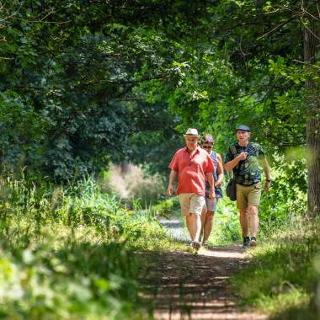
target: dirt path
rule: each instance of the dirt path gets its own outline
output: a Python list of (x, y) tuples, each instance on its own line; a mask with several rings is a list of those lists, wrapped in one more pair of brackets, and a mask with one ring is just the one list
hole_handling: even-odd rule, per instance
[[(248, 263), (248, 259), (244, 250), (238, 245), (227, 247), (214, 247), (206, 249), (201, 248), (197, 255), (186, 252), (170, 252), (162, 253), (156, 252), (143, 255), (147, 260), (148, 269), (144, 270), (140, 281), (144, 289), (142, 295), (147, 303), (154, 306), (154, 318), (157, 320), (170, 320), (179, 319), (198, 320), (202, 319), (223, 320), (227, 319), (248, 320), (266, 319), (266, 316), (257, 314), (249, 311), (243, 312), (237, 307), (235, 295), (230, 290), (230, 286), (228, 280), (232, 274), (236, 272), (244, 265)], [(181, 229), (181, 225), (174, 223), (175, 228)], [(179, 234), (184, 234), (184, 230), (179, 230)]]

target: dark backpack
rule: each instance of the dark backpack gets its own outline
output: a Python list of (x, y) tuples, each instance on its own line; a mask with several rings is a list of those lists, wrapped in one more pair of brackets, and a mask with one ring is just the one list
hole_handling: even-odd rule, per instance
[(226, 187), (226, 194), (229, 198), (230, 200), (235, 201), (237, 200), (236, 195), (236, 182), (234, 177), (230, 179)]
[[(235, 201), (237, 200), (236, 195), (236, 182), (234, 174), (233, 175), (233, 176), (229, 181), (226, 187), (226, 194), (231, 201)], [(237, 153), (236, 147), (233, 145), (230, 149), (230, 150), (234, 157)]]

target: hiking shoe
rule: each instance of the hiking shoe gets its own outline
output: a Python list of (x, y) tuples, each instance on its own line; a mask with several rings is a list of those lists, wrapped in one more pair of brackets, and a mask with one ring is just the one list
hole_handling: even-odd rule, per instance
[(197, 251), (200, 249), (201, 245), (199, 241), (192, 241), (191, 246), (192, 244), (193, 249), (195, 249)]
[(254, 247), (255, 245), (256, 247), (257, 243), (256, 237), (251, 237), (250, 242), (250, 246)]
[(243, 237), (243, 248), (248, 248), (250, 244), (250, 237), (246, 236), (248, 237)]

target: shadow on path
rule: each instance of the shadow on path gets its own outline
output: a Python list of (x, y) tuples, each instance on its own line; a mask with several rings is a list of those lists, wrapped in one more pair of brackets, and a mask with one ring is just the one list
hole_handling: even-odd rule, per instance
[[(240, 246), (235, 245), (228, 247), (212, 247), (208, 249), (201, 248), (198, 254), (194, 254), (185, 252), (146, 252), (140, 253), (146, 261), (145, 270), (141, 270), (140, 282), (141, 286), (141, 296), (147, 305), (154, 310), (153, 315), (156, 320), (162, 320), (186, 319), (190, 320), (211, 319), (216, 320), (233, 319), (254, 320), (267, 319), (264, 315), (248, 312), (241, 312), (236, 304), (237, 299), (230, 291), (229, 281), (230, 276), (237, 271), (248, 262), (245, 252)], [(174, 222), (173, 226), (178, 227)]]
[(261, 315), (254, 314), (247, 312), (239, 312), (235, 302), (235, 296), (231, 293), (228, 282), (231, 275), (248, 262), (241, 248), (235, 246), (227, 248), (212, 248), (209, 250), (201, 249), (198, 255), (183, 252), (151, 253), (143, 253), (146, 263), (147, 269), (142, 272), (140, 282), (143, 289), (141, 295), (144, 300), (154, 308), (154, 315), (155, 319), (225, 319), (266, 319)]

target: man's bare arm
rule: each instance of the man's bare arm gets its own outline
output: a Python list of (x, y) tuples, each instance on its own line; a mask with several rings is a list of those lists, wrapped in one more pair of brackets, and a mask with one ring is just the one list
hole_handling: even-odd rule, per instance
[(265, 174), (266, 180), (271, 180), (271, 170), (268, 162), (266, 158), (264, 157), (262, 161), (262, 166)]
[(206, 176), (208, 182), (210, 187), (209, 194), (209, 198), (211, 199), (215, 198), (215, 189), (213, 176), (211, 172), (209, 173), (207, 173)]
[(178, 174), (177, 171), (171, 170), (169, 177), (168, 187), (167, 189), (167, 193), (169, 196), (173, 195), (174, 191), (174, 187), (173, 186)]
[(236, 167), (241, 160), (246, 160), (247, 156), (247, 152), (242, 152), (238, 155), (232, 160), (224, 164), (224, 168), (226, 171), (230, 171), (235, 167)]
[(264, 186), (265, 191), (269, 191), (269, 190), (271, 183), (271, 169), (267, 160), (265, 156), (262, 160), (262, 165), (266, 179), (265, 182), (265, 188)]

